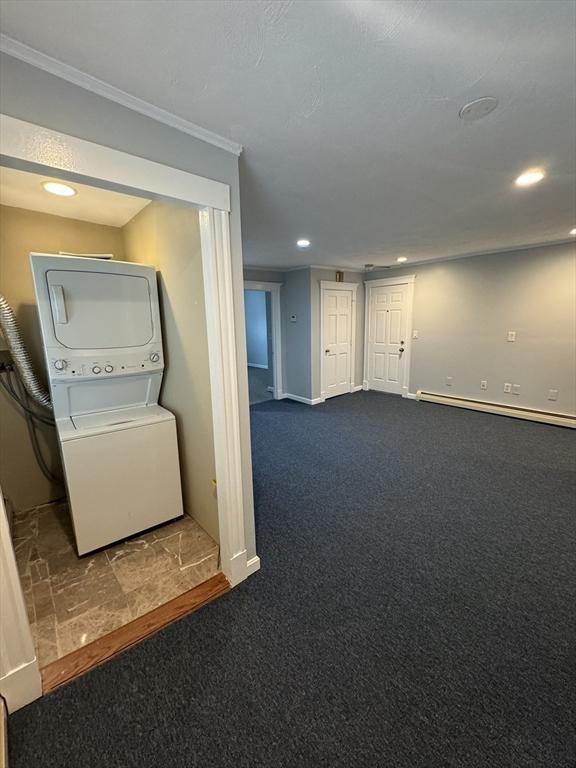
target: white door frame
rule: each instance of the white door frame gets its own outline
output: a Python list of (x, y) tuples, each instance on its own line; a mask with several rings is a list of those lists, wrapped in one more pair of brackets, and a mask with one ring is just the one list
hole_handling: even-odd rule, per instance
[(408, 285), (407, 298), (406, 337), (405, 347), (406, 351), (404, 371), (404, 380), (402, 386), (402, 397), (413, 398), (417, 397), (409, 391), (413, 322), (413, 306), (415, 274), (365, 281), (365, 321), (364, 344), (363, 385), (363, 390), (369, 390), (368, 373), (368, 350), (372, 303), (371, 298), (371, 288), (396, 285)]
[[(236, 335), (245, 333), (244, 327), (235, 328), (229, 220), (230, 190), (228, 185), (0, 114), (0, 164), (82, 183), (126, 192), (159, 200), (178, 200), (200, 210), (200, 227), (214, 430), (214, 444), (218, 491), (218, 507), (221, 567), (233, 587), (259, 568), (258, 556), (247, 560), (244, 519), (244, 486), (241, 462), (240, 409), (249, 409), (247, 396), (240, 399), (237, 376)], [(3, 590), (8, 594), (21, 594), (21, 586), (15, 564), (8, 562)], [(38, 696), (38, 690), (30, 688), (19, 692), (20, 703), (27, 703)], [(23, 638), (29, 630), (26, 614), (18, 618)], [(4, 641), (5, 626), (3, 622), (0, 631), (0, 642)], [(3, 540), (7, 528), (2, 527), (0, 533)]]
[(356, 333), (356, 303), (358, 283), (347, 282), (327, 281), (320, 280), (320, 372), (321, 394), (321, 403), (326, 399), (324, 375), (324, 312), (325, 292), (328, 290), (340, 290), (351, 292), (351, 305), (352, 309), (351, 324), (351, 342), (350, 365), (350, 383), (349, 392), (353, 392), (355, 388)]
[(244, 280), (244, 290), (266, 291), (271, 293), (272, 340), (273, 354), (274, 399), (283, 399), (282, 345), (281, 322), (281, 291), (282, 283)]

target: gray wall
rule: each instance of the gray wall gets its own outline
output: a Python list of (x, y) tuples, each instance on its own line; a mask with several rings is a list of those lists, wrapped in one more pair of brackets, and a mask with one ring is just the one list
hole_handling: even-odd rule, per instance
[[(576, 289), (575, 244), (562, 244), (369, 272), (345, 272), (345, 282), (358, 282), (357, 308), (355, 384), (362, 384), (364, 345), (364, 281), (415, 273), (414, 326), (420, 337), (412, 342), (410, 392), (420, 389), (562, 413), (576, 413), (576, 319), (575, 296)], [(320, 335), (320, 281), (335, 278), (330, 270), (312, 268), (284, 273), (283, 324), (285, 331), (286, 392), (313, 399), (320, 397), (321, 340)], [(520, 385), (520, 395), (503, 393), (504, 382)], [(548, 400), (549, 389), (558, 389), (558, 401)], [(516, 342), (507, 342), (507, 330), (516, 330)], [(290, 312), (296, 312), (299, 321), (293, 325), (288, 320)], [(488, 381), (488, 390), (480, 390), (480, 380)], [(452, 387), (446, 386), (446, 376), (453, 377)], [(309, 333), (304, 325), (309, 321)]]
[[(284, 392), (308, 399), (312, 398), (311, 347), (311, 282), (309, 269), (302, 269), (285, 273), (282, 291), (282, 314), (284, 337)], [(295, 315), (295, 323), (290, 320), (291, 315)]]
[[(243, 329), (244, 319), (242, 257), (238, 165), (238, 157), (130, 110), (6, 55), (0, 57), (0, 80), (1, 108), (5, 114), (40, 125), (228, 184), (231, 191), (231, 239), (236, 329)], [(245, 527), (248, 559), (255, 554), (252, 477), (245, 338), (243, 332), (238, 332), (237, 339), (238, 375), (241, 410), (242, 467), (244, 480)]]
[[(576, 247), (571, 243), (488, 255), (369, 273), (370, 279), (415, 273), (414, 326), (420, 337), (413, 341), (410, 386), (411, 393), (420, 389), (562, 413), (576, 413), (576, 313), (575, 300), (576, 278)], [(520, 395), (505, 394), (502, 388), (505, 382), (520, 384)], [(548, 389), (559, 389), (557, 402), (548, 400)], [(517, 340), (512, 343), (506, 341), (507, 330), (516, 330)], [(480, 390), (480, 380), (488, 380), (488, 391)], [(453, 376), (453, 387), (446, 387), (446, 376)]]
[(280, 271), (260, 269), (250, 268), (244, 268), (243, 273), (245, 281), (246, 280), (258, 282), (270, 282), (281, 283), (284, 281), (285, 273)]

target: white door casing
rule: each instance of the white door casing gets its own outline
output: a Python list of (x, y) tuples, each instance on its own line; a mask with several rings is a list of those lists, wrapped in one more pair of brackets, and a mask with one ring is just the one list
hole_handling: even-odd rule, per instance
[(244, 280), (244, 290), (254, 290), (271, 292), (272, 338), (273, 362), (274, 394), (273, 392), (274, 399), (283, 399), (283, 393), (282, 347), (281, 314), (281, 291), (282, 283), (254, 281), (250, 281)]
[(364, 374), (363, 388), (407, 396), (409, 389), (410, 355), (411, 348), (414, 275), (365, 282), (366, 290), (366, 312)]
[(321, 300), (320, 304), (321, 326), (321, 397), (324, 399), (351, 392), (354, 387), (356, 304), (356, 295), (358, 284), (341, 282), (321, 281)]

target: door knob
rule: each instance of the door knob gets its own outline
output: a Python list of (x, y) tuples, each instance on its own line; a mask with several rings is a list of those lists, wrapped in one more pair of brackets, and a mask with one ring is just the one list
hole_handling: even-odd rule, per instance
[(330, 349), (325, 349), (325, 354), (329, 354), (330, 353)]
[(400, 347), (399, 349), (399, 353), (403, 353), (405, 351), (404, 348), (405, 347)]

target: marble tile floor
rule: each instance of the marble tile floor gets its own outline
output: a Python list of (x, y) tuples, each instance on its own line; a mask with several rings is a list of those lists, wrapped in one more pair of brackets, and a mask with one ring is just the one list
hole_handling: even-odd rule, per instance
[(15, 514), (12, 536), (29, 618), (41, 668), (76, 649), (122, 626), (200, 584), (219, 571), (219, 549), (217, 544), (189, 515), (93, 553), (79, 558), (75, 549), (71, 522), (67, 503), (53, 503)]

